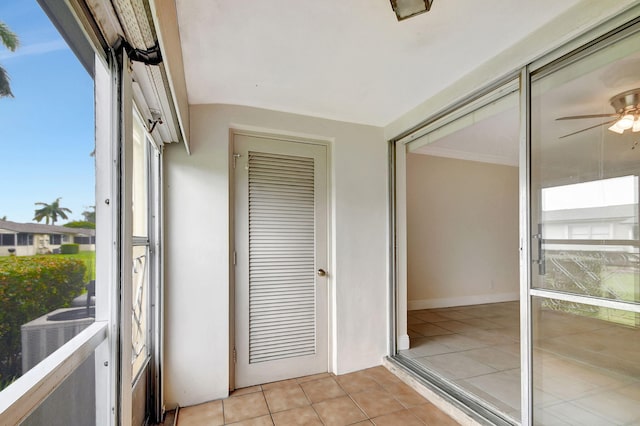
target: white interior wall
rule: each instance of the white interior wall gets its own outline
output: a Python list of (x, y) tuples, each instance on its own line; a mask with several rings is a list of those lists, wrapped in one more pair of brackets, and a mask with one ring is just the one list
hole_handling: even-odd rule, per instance
[(195, 105), (190, 107), (191, 133), (191, 156), (187, 155), (184, 146), (174, 145), (165, 148), (165, 357), (164, 372), (165, 400), (167, 407), (190, 405), (227, 396), (229, 383), (229, 191), (229, 136), (231, 128), (252, 129), (283, 135), (307, 136), (331, 141), (330, 167), (332, 194), (332, 239), (330, 277), (332, 291), (332, 371), (341, 374), (380, 364), (386, 353), (388, 337), (388, 257), (387, 144), (380, 128), (247, 107), (224, 105)]
[(408, 310), (493, 302), (518, 299), (519, 290), (518, 168), (509, 166), (415, 154), (407, 154)]

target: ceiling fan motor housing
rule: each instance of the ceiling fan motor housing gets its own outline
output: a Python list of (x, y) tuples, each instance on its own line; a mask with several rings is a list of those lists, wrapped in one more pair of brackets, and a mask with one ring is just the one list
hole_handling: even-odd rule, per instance
[(634, 89), (616, 95), (609, 100), (611, 104), (617, 113), (621, 114), (626, 113), (637, 113), (638, 109), (640, 109), (640, 89)]

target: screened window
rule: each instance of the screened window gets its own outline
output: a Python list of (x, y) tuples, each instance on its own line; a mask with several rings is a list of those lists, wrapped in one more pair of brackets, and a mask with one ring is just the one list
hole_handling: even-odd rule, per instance
[(79, 244), (89, 245), (90, 244), (95, 244), (95, 237), (91, 236), (75, 236), (74, 239), (74, 243)]
[(28, 246), (33, 245), (34, 238), (33, 234), (27, 233), (19, 233), (17, 237), (18, 242), (17, 245), (22, 246)]
[(0, 234), (0, 246), (11, 246), (15, 245), (15, 234)]

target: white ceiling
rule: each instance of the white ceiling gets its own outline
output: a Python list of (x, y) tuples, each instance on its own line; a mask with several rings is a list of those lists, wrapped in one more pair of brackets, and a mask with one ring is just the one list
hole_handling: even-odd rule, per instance
[[(635, 174), (640, 174), (640, 134), (627, 131), (622, 135), (608, 131), (607, 126), (601, 126), (567, 137), (562, 136), (608, 121), (607, 117), (557, 121), (558, 117), (591, 114), (614, 113), (609, 101), (612, 96), (625, 91), (640, 88), (640, 36), (635, 36), (611, 49), (602, 50), (587, 59), (559, 71), (532, 85), (532, 135), (533, 177), (546, 186), (565, 184)], [(414, 153), (518, 166), (519, 150), (519, 121), (517, 108), (511, 108), (471, 124), (417, 149)]]
[(384, 126), (432, 96), (493, 56), (515, 43), (580, 0), (435, 0), (430, 12), (398, 23), (388, 0), (176, 0), (189, 104), (227, 103), (259, 107), (357, 123)]
[(487, 117), (429, 144), (424, 145), (414, 151), (414, 153), (467, 160), (514, 166), (519, 166), (519, 107), (513, 107), (499, 113)]

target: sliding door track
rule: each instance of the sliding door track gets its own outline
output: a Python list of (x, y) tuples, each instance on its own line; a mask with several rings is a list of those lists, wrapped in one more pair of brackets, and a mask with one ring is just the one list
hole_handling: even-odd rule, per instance
[(443, 399), (476, 421), (481, 424), (501, 426), (515, 426), (521, 424), (512, 420), (490, 408), (476, 397), (470, 394), (463, 389), (435, 374), (427, 370), (421, 365), (409, 358), (401, 355), (386, 357), (389, 362), (409, 375), (423, 386)]

